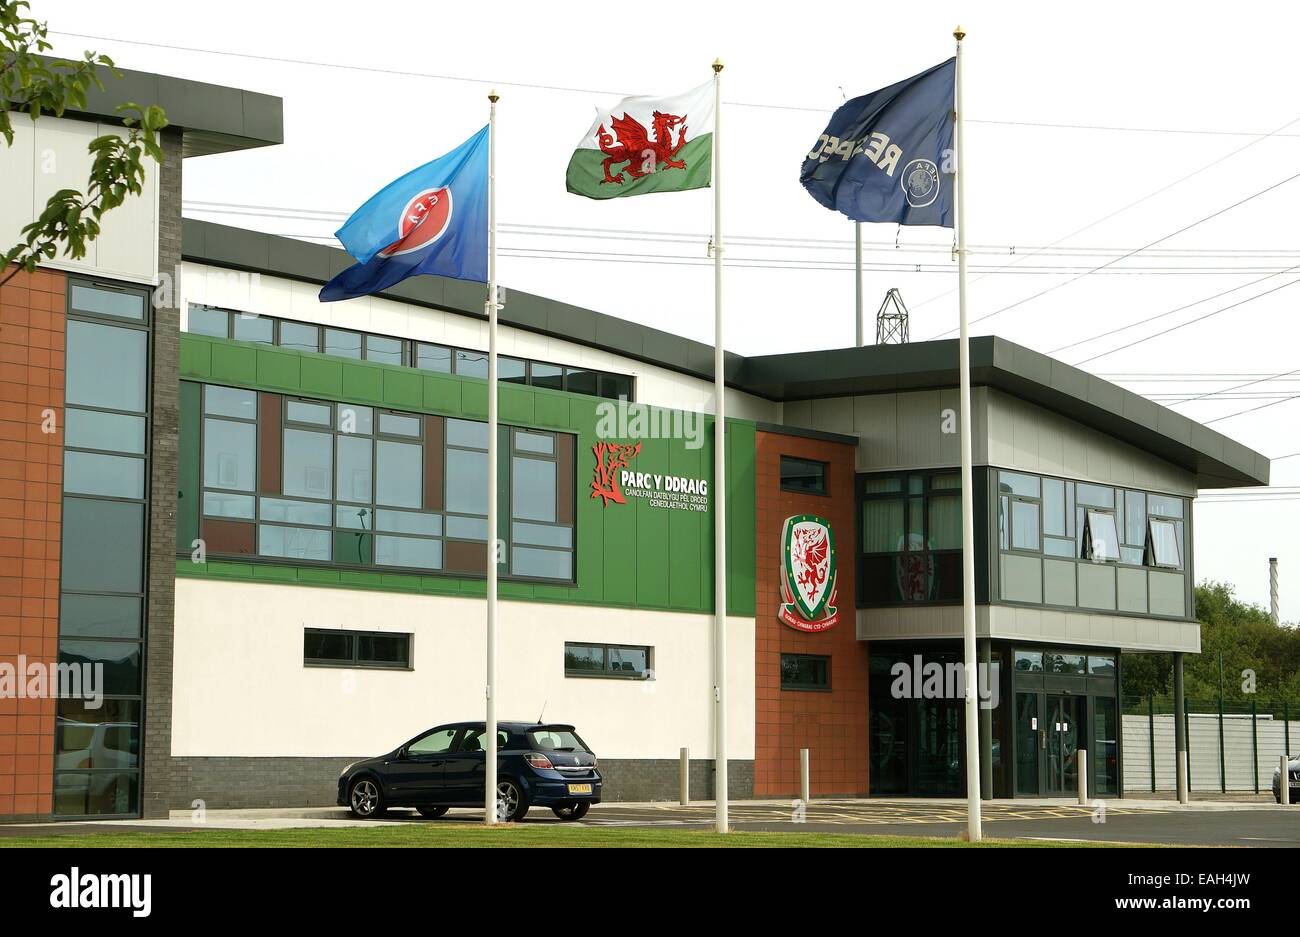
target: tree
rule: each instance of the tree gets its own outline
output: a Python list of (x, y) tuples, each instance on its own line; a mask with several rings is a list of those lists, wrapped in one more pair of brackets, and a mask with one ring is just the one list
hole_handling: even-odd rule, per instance
[[(99, 236), (102, 216), (123, 203), (128, 196), (141, 194), (147, 157), (160, 165), (164, 162), (158, 134), (168, 123), (164, 112), (160, 107), (126, 103), (118, 107), (126, 133), (110, 133), (92, 140), (87, 147), (93, 159), (84, 193), (69, 188), (54, 193), (37, 219), (22, 229), (22, 240), (0, 256), (0, 286), (22, 269), (31, 273), (42, 259), (53, 259), (62, 247), (73, 259), (84, 257), (87, 244)], [(89, 88), (105, 89), (98, 72), (102, 66), (120, 78), (109, 56), (86, 52), (80, 61), (51, 59), (42, 54), (51, 49), (46, 25), (24, 15), (30, 6), (27, 0), (0, 0), (0, 133), (9, 147), (13, 144), (12, 112), (26, 112), (34, 123), (43, 112), (59, 117), (68, 109), (85, 109)]]
[[(1237, 600), (1233, 586), (1224, 582), (1206, 581), (1195, 587), (1195, 613), (1202, 626), (1202, 652), (1184, 657), (1185, 694), (1189, 699), (1215, 700), (1219, 695), (1221, 654), (1224, 698), (1229, 701), (1300, 699), (1300, 630), (1276, 624), (1264, 608)], [(1165, 654), (1133, 654), (1124, 656), (1123, 688), (1125, 695), (1153, 695), (1166, 698), (1172, 695), (1172, 658)], [(1244, 671), (1254, 673), (1254, 694), (1243, 689)]]

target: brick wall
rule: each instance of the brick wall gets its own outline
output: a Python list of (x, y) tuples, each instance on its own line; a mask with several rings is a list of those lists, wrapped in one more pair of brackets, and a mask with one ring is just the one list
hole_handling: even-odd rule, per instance
[[(140, 807), (143, 818), (168, 817), (172, 780), (171, 739), (175, 585), (176, 517), (178, 456), (179, 400), (178, 368), (181, 237), (182, 142), (179, 129), (164, 131), (162, 143), (164, 154), (159, 193), (159, 270), (164, 281), (153, 308), (151, 404), (151, 464), (147, 590), (145, 701)], [(169, 292), (171, 302), (162, 302)]]
[[(57, 271), (39, 270), (33, 274), (19, 273), (0, 289), (0, 662), (16, 668), (21, 654), (28, 663), (55, 664), (57, 656), (64, 380), (65, 276)], [(49, 816), (51, 808), (55, 699), (17, 699), (7, 694), (0, 698), (0, 816)], [(42, 431), (48, 411), (53, 411), (53, 434)]]
[[(812, 795), (866, 795), (868, 791), (868, 661), (865, 643), (856, 640), (855, 605), (855, 567), (854, 448), (846, 444), (759, 431), (756, 446), (757, 522), (756, 585), (756, 756), (754, 770), (754, 797), (797, 797), (800, 789), (799, 749), (810, 748)], [(828, 520), (836, 537), (839, 623), (825, 633), (804, 633), (781, 623), (776, 616), (781, 600), (781, 537), (785, 519), (796, 514), (817, 514)], [(782, 690), (780, 686), (780, 654), (801, 653), (830, 656), (831, 691)], [(780, 457), (786, 455), (829, 463), (827, 497), (780, 490)]]

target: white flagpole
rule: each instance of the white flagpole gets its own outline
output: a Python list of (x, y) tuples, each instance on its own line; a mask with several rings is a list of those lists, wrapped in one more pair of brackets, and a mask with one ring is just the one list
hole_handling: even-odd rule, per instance
[(862, 244), (862, 222), (854, 222), (855, 234), (855, 301), (856, 323), (856, 346), (860, 347), (865, 345), (866, 329), (864, 316), (863, 293)]
[(490, 825), (497, 823), (497, 725), (495, 705), (497, 599), (498, 583), (498, 437), (497, 360), (497, 316), (498, 312), (496, 270), (496, 220), (495, 171), (496, 154), (495, 131), (497, 93), (493, 89), (488, 96), (490, 103), (488, 201), (488, 284), (485, 304), (489, 323), (488, 396), (488, 467), (487, 476), (488, 494), (486, 586), (486, 734), (484, 823)]
[(972, 428), (965, 239), (966, 234), (963, 107), (962, 92), (962, 43), (965, 33), (959, 25), (953, 33), (956, 40), (955, 113), (956, 135), (956, 185), (959, 280), (959, 316), (960, 326), (959, 349), (962, 545), (963, 616), (964, 630), (966, 777), (968, 809), (968, 839), (976, 842), (982, 839), (980, 784), (976, 649)]
[(713, 189), (714, 195), (714, 229), (713, 233), (715, 296), (715, 419), (713, 495), (715, 550), (715, 662), (714, 704), (715, 708), (715, 828), (718, 833), (728, 833), (729, 817), (727, 746), (726, 675), (727, 653), (726, 617), (727, 607), (725, 498), (726, 494), (725, 449), (725, 396), (722, 295), (723, 249), (720, 173), (720, 136), (721, 110), (720, 73), (724, 65), (716, 58), (712, 66), (714, 73)]

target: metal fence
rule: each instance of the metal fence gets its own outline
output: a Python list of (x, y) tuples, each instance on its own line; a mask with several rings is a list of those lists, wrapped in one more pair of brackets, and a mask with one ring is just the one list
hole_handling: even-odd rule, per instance
[[(1300, 701), (1263, 701), (1238, 702), (1187, 698), (1185, 708), (1190, 791), (1271, 793), (1272, 777), (1282, 754), (1293, 752), (1292, 744), (1300, 746)], [(1176, 787), (1176, 762), (1173, 706), (1170, 698), (1148, 697), (1125, 697), (1122, 704), (1123, 784), (1125, 791), (1174, 791)]]

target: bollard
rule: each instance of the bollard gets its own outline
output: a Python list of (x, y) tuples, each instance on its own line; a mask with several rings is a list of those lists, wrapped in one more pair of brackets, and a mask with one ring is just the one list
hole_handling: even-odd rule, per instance
[(683, 746), (680, 750), (679, 777), (680, 805), (685, 806), (689, 804), (689, 748)]
[(1279, 804), (1284, 805), (1289, 805), (1289, 759), (1288, 755), (1281, 755), (1280, 760), (1279, 787)]
[(1188, 751), (1185, 749), (1178, 752), (1178, 776), (1177, 780), (1178, 788), (1177, 794), (1179, 803), (1186, 805), (1189, 801), (1188, 776)]
[(800, 751), (801, 793), (801, 798), (805, 806), (810, 802), (810, 766), (809, 749), (803, 747)]
[(1079, 805), (1086, 806), (1088, 802), (1088, 771), (1087, 750), (1080, 748), (1077, 752), (1078, 800)]

